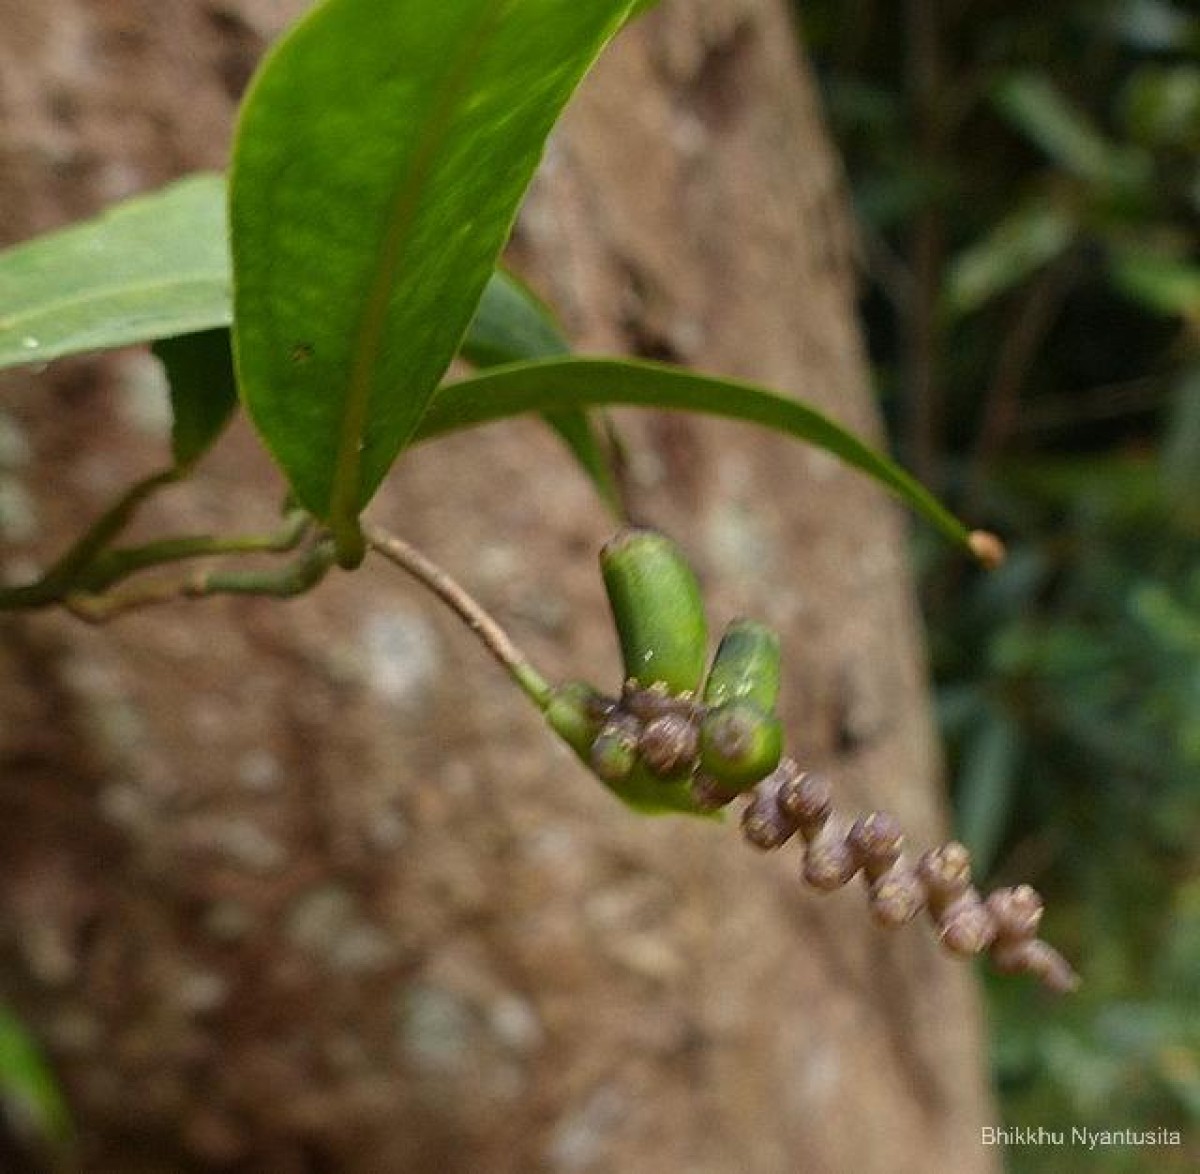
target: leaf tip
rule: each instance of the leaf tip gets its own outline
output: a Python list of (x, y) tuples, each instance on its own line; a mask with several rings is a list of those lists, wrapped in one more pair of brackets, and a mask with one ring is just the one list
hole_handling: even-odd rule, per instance
[(994, 533), (984, 530), (973, 530), (968, 537), (969, 548), (980, 565), (989, 570), (994, 570), (1002, 566), (1007, 557), (1007, 550), (1002, 540)]

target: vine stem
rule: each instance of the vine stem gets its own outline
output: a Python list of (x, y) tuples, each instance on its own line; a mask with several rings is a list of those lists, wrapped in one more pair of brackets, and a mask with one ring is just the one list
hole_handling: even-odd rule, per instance
[(363, 531), (368, 547), (410, 575), (444, 602), (461, 618), (513, 680), (541, 711), (546, 711), (554, 690), (533, 666), (496, 619), (447, 572), (408, 542), (374, 525), (366, 525)]
[(41, 607), (60, 602), (65, 593), (74, 585), (76, 577), (98, 557), (105, 547), (125, 530), (142, 504), (157, 491), (178, 481), (181, 475), (179, 468), (172, 467), (144, 477), (129, 488), (102, 514), (70, 549), (58, 559), (42, 577), (32, 583), (0, 589), (0, 611)]
[(185, 599), (197, 599), (220, 595), (254, 595), (288, 599), (304, 594), (322, 580), (334, 563), (335, 550), (331, 540), (323, 537), (285, 566), (262, 569), (206, 569), (179, 578), (135, 582), (100, 594), (79, 593), (67, 595), (62, 602), (76, 617), (92, 623), (104, 623), (128, 612)]

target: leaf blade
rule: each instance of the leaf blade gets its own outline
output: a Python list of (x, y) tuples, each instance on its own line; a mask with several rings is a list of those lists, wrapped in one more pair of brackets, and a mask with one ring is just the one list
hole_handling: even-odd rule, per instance
[(94, 218), (22, 243), (0, 254), (0, 369), (48, 361), (68, 355), (134, 344), (152, 338), (191, 333), (228, 323), (230, 312), (230, 273), (224, 221), (224, 185), (220, 175), (201, 173), (124, 202)]
[(269, 56), (244, 103), (231, 172), (232, 243), (235, 262), (236, 356), (243, 395), (257, 426), (305, 505), (344, 535), (408, 439), (463, 336), (490, 275), (553, 122), (594, 57), (627, 17), (632, 0), (577, 5), (573, 0), (465, 0), (432, 8), (422, 0), (328, 0), (303, 19)]
[(970, 533), (931, 493), (905, 471), (816, 409), (744, 382), (719, 378), (649, 361), (582, 358), (569, 358), (503, 366), (441, 388), (430, 404), (413, 439), (420, 441), (526, 412), (619, 405), (687, 410), (759, 424), (818, 446), (881, 483), (958, 546), (970, 550)]
[(222, 326), (211, 330), (156, 340), (152, 349), (163, 365), (167, 374), (172, 412), (172, 452), (176, 467), (182, 470), (189, 469), (204, 455), (220, 435), (236, 409), (237, 396), (229, 331)]

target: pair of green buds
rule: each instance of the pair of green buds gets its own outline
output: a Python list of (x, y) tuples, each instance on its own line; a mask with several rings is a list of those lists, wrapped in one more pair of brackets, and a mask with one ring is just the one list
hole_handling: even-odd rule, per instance
[(774, 632), (753, 620), (736, 620), (727, 627), (706, 677), (708, 634), (702, 598), (695, 574), (676, 545), (659, 532), (627, 528), (611, 540), (600, 553), (601, 568), (620, 643), (626, 681), (619, 700), (605, 696), (584, 682), (572, 682), (557, 689), (546, 712), (550, 725), (618, 796), (641, 811), (703, 812), (753, 786), (777, 767), (783, 750), (782, 725), (774, 712), (780, 685), (780, 643)]

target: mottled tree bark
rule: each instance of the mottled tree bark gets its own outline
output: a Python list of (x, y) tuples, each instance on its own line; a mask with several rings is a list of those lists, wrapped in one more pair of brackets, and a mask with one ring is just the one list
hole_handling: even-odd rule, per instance
[[(0, 734), (0, 983), (50, 1051), (79, 1115), (87, 1171), (421, 1172), (682, 1171), (698, 1174), (992, 1169), (977, 1128), (987, 1112), (977, 1002), (967, 969), (939, 953), (924, 926), (888, 935), (871, 927), (855, 887), (822, 899), (800, 889), (794, 853), (757, 856), (730, 826), (632, 817), (583, 773), (459, 625), (389, 567), (372, 564), (299, 602), (217, 601), (163, 608), (96, 630), (45, 614), (0, 623), (4, 703)], [(619, 39), (557, 133), (515, 236), (513, 253), (585, 348), (662, 356), (790, 389), (877, 436), (856, 324), (844, 193), (782, 3), (771, 0), (673, 0)], [(797, 757), (833, 773), (846, 808), (889, 807), (924, 847), (945, 827), (920, 643), (898, 515), (876, 489), (819, 454), (740, 426), (626, 414), (637, 513), (671, 530), (700, 565), (715, 625), (749, 612), (783, 630), (787, 662), (783, 709)], [(303, 4), (271, 0), (0, 0), (0, 234), (9, 242), (195, 167), (222, 165), (235, 100), (261, 47)], [(548, 672), (615, 685), (619, 671), (594, 560), (609, 524), (558, 444), (536, 421), (517, 421), (414, 452), (385, 488), (372, 515), (425, 547), (481, 596)], [(105, 499), (164, 458), (161, 390), (152, 361), (135, 353), (5, 379), (2, 510), (9, 576), (44, 562)], [(282, 486), (240, 424), (190, 484), (149, 509), (142, 533), (267, 526)]]

